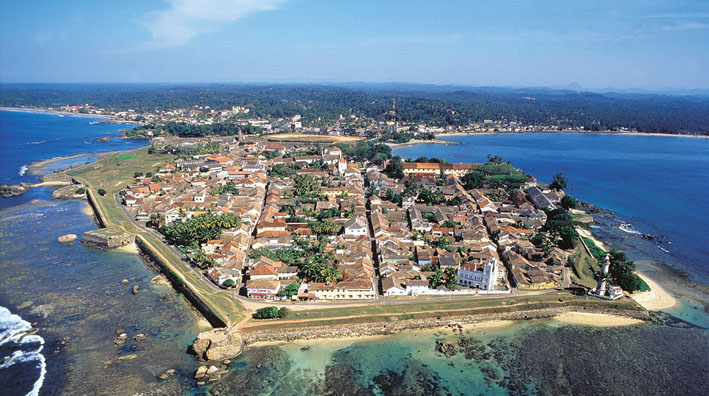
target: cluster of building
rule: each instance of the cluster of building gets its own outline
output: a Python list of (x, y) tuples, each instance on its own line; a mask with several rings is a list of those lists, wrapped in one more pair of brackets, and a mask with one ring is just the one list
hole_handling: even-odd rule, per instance
[[(541, 188), (531, 176), (523, 189), (511, 191), (484, 189), (466, 190), (459, 178), (477, 164), (404, 163), (404, 179), (397, 180), (385, 175), (383, 165), (349, 163), (337, 146), (323, 148), (318, 155), (305, 155), (292, 145), (238, 142), (234, 137), (172, 140), (171, 144), (193, 145), (218, 142), (221, 152), (178, 160), (159, 169), (150, 177), (141, 177), (122, 191), (123, 203), (130, 208), (138, 221), (151, 222), (153, 226), (168, 225), (206, 213), (238, 216), (242, 221), (238, 227), (224, 229), (220, 238), (202, 243), (198, 250), (212, 265), (207, 270), (208, 277), (222, 287), (242, 287), (247, 297), (275, 299), (373, 299), (378, 296), (508, 293), (513, 286), (522, 289), (559, 288), (567, 253), (557, 248), (546, 251), (533, 245), (529, 240), (545, 223), (546, 215), (542, 208), (558, 205), (561, 194)], [(338, 270), (339, 277), (325, 281), (305, 278), (298, 266), (281, 261), (275, 256), (264, 252), (283, 250), (301, 250), (304, 244), (319, 244), (321, 251), (329, 257), (327, 265)], [(444, 198), (439, 205), (427, 205), (417, 200), (417, 194), (425, 189)]]
[[(410, 197), (402, 199), (401, 206), (374, 196), (370, 199), (371, 209), (371, 223), (374, 230), (383, 294), (389, 295), (453, 294), (509, 292), (506, 273), (510, 271), (516, 287), (524, 289), (543, 289), (560, 287), (559, 277), (563, 268), (564, 253), (560, 250), (553, 253), (554, 260), (559, 260), (559, 267), (546, 264), (549, 258), (542, 249), (535, 247), (529, 240), (546, 221), (545, 206), (535, 206), (521, 189), (509, 195), (504, 191), (479, 189), (466, 191), (458, 177), (478, 164), (404, 163), (404, 179), (396, 181), (377, 171), (367, 172), (371, 187), (382, 196), (389, 190), (398, 195), (414, 185), (417, 191), (425, 190), (439, 192), (447, 202), (439, 205), (424, 205)], [(443, 272), (444, 281), (452, 268), (456, 274), (455, 287), (433, 286), (428, 281), (436, 269)], [(528, 189), (538, 190), (535, 178), (529, 178)], [(546, 195), (558, 202), (558, 194), (546, 190)], [(445, 181), (441, 183), (441, 174), (445, 176)], [(493, 201), (489, 196), (501, 197)]]

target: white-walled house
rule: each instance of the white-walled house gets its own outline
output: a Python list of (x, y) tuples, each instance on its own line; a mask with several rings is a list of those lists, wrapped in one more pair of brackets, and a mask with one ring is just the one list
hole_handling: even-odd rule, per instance
[(459, 285), (486, 290), (493, 290), (499, 275), (498, 261), (492, 256), (486, 263), (476, 263), (470, 262), (460, 266), (457, 272), (458, 276), (456, 281)]

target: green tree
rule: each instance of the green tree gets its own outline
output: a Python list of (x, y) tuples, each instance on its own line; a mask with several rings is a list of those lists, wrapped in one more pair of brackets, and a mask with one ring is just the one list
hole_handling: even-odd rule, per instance
[(227, 279), (223, 284), (224, 286), (228, 288), (232, 288), (232, 287), (236, 286), (236, 282), (232, 279)]
[(443, 283), (443, 273), (440, 269), (440, 268), (436, 267), (433, 274), (429, 275), (428, 279), (429, 283), (430, 288), (435, 288), (439, 286)]
[(97, 190), (98, 194), (102, 196), (105, 196), (106, 192), (106, 190), (101, 188)]
[(633, 261), (632, 261), (622, 252), (613, 249), (609, 254), (611, 264), (610, 265), (608, 274), (612, 283), (616, 284), (625, 290), (631, 293), (642, 288), (643, 284), (642, 280), (635, 274), (636, 267)]
[(562, 173), (558, 173), (554, 176), (552, 184), (550, 186), (551, 189), (558, 190), (562, 190), (566, 188), (567, 186), (567, 180), (563, 174)]
[(313, 178), (309, 176), (305, 175), (299, 175), (295, 177), (296, 188), (295, 189), (297, 195), (302, 195), (309, 194), (317, 190), (317, 186)]
[(292, 283), (294, 284), (290, 284), (283, 288), (283, 290), (279, 291), (277, 295), (283, 297), (285, 296), (290, 297), (297, 294), (298, 291), (300, 287), (300, 283)]
[(459, 224), (455, 221), (451, 219), (447, 220), (442, 224), (443, 227), (450, 228), (456, 228), (458, 225)]
[(578, 238), (578, 234), (574, 228), (569, 226), (561, 227), (559, 234), (561, 238), (560, 248), (564, 249), (573, 249), (575, 242)]
[(446, 280), (445, 283), (446, 288), (450, 289), (456, 284), (457, 280), (457, 272), (456, 268), (450, 267), (449, 267), (445, 269)]
[(566, 194), (561, 200), (561, 206), (567, 209), (573, 209), (577, 208), (578, 204), (577, 200), (572, 196), (568, 194)]
[(396, 179), (402, 179), (404, 176), (403, 167), (403, 163), (400, 157), (396, 156), (392, 158), (392, 159), (386, 167), (383, 172), (390, 177)]
[(278, 308), (274, 306), (269, 306), (271, 307), (266, 307), (258, 309), (252, 316), (256, 319), (270, 319), (279, 317), (279, 310)]

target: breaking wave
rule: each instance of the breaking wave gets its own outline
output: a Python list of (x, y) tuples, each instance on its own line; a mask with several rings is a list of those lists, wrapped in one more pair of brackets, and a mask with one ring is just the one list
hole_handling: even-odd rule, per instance
[(10, 312), (7, 308), (0, 306), (0, 383), (3, 383), (6, 390), (16, 393), (24, 389), (31, 388), (25, 395), (30, 396), (38, 396), (46, 374), (46, 358), (41, 354), (45, 341), (41, 336), (33, 334), (34, 330), (30, 324), (19, 316)]

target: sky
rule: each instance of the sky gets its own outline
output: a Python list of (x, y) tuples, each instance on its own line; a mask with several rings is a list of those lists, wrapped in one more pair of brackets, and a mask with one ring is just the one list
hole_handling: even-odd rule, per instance
[(575, 83), (587, 88), (709, 89), (709, 1), (599, 0), (526, 1), (488, 0), (136, 0), (105, 1), (87, 0), (2, 0), (0, 7), (0, 82), (374, 82), (400, 82), (481, 86), (564, 86)]

